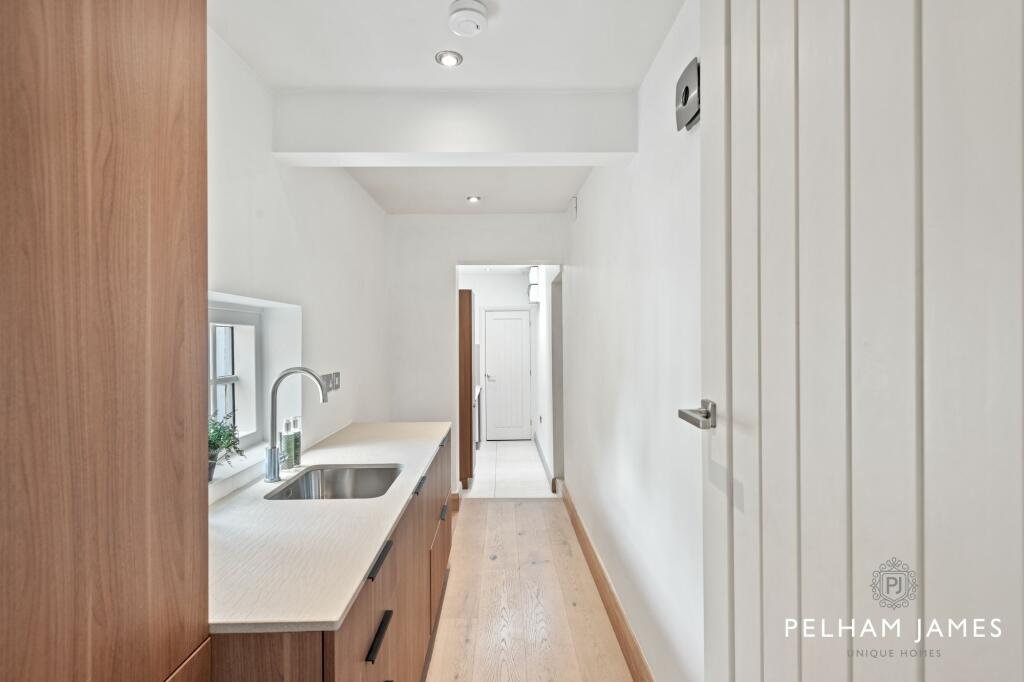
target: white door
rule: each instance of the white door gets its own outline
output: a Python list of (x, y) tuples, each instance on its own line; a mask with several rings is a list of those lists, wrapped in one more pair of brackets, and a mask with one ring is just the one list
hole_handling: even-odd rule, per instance
[(484, 345), (485, 381), (486, 439), (491, 440), (524, 440), (532, 438), (530, 374), (531, 340), (529, 310), (487, 310), (485, 314), (485, 341)]
[[(717, 428), (705, 436), (705, 679), (709, 681), (996, 681), (1024, 679), (1020, 640), (1024, 625), (1024, 503), (1024, 227), (1024, 136), (1022, 132), (1022, 6), (1019, 0), (965, 3), (954, 0), (825, 0), (798, 3), (773, 0), (718, 0), (702, 5), (702, 239), (703, 297), (702, 392), (719, 405)], [(952, 94), (998, 90), (998, 103)], [(901, 629), (873, 637), (863, 623), (880, 629), (884, 618)], [(938, 629), (918, 643), (918, 619)], [(854, 623), (857, 637), (837, 628)]]

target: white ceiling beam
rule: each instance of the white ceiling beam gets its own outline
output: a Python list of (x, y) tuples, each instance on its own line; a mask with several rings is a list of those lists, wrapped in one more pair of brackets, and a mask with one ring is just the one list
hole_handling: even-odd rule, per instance
[(618, 162), (634, 154), (637, 148), (636, 97), (632, 91), (570, 92), (445, 92), (281, 91), (274, 95), (274, 153), (284, 163), (306, 166), (446, 167), (453, 166), (593, 166)]

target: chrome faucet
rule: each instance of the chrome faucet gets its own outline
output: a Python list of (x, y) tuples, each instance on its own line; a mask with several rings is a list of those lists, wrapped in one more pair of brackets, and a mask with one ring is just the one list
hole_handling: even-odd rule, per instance
[(296, 374), (303, 375), (315, 382), (320, 392), (320, 400), (321, 404), (328, 402), (328, 389), (320, 377), (310, 369), (303, 367), (292, 367), (282, 371), (272, 386), (270, 400), (270, 425), (269, 434), (271, 445), (266, 449), (265, 482), (277, 482), (281, 480), (280, 476), (281, 452), (277, 430), (277, 392), (282, 380), (291, 375)]

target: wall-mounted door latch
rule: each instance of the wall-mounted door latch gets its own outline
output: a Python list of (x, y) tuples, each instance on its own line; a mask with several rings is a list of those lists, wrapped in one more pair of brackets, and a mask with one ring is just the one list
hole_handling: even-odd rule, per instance
[(677, 82), (675, 96), (675, 104), (677, 131), (681, 131), (684, 127), (689, 131), (700, 119), (700, 66), (698, 58), (694, 58), (685, 68)]
[(715, 429), (717, 422), (717, 414), (716, 405), (712, 400), (702, 399), (700, 409), (678, 409), (678, 417), (702, 430)]

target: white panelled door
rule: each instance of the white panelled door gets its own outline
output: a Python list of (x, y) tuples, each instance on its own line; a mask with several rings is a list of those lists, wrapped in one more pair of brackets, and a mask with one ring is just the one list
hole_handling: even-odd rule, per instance
[(516, 310), (485, 310), (485, 341), (484, 345), (486, 432), (486, 440), (526, 440), (532, 438), (531, 409), (531, 334), (529, 309)]
[[(702, 396), (718, 403), (718, 428), (704, 432), (705, 681), (710, 682), (1002, 682), (1024, 679), (1024, 260), (1024, 5), (1018, 0), (966, 3), (959, 0), (712, 0), (702, 5)], [(999, 93), (993, 100), (951, 93)]]

